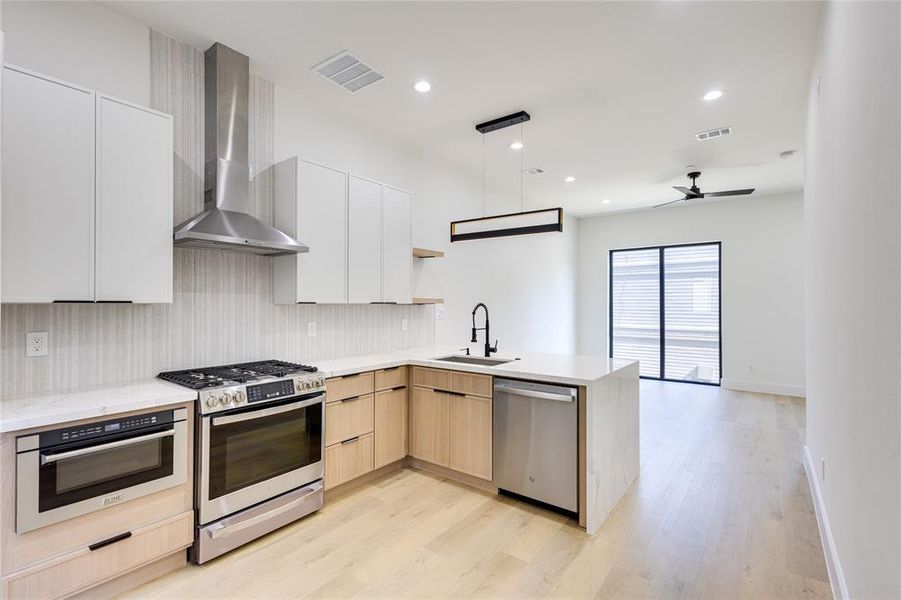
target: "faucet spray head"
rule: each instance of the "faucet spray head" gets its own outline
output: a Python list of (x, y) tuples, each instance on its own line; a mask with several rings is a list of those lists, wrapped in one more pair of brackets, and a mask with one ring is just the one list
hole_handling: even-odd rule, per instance
[(472, 330), (472, 337), (471, 342), (475, 343), (476, 341), (477, 343), (477, 331), (475, 327), (473, 327)]

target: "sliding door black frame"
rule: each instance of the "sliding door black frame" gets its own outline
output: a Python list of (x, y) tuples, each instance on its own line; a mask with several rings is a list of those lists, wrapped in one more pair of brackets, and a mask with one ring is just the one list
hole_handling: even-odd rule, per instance
[[(615, 253), (646, 250), (659, 250), (659, 312), (660, 326), (659, 377), (641, 376), (641, 378), (662, 381), (703, 385), (719, 387), (723, 376), (722, 333), (722, 245), (720, 241), (705, 242), (613, 249), (609, 250), (608, 263), (608, 356), (613, 358), (613, 258)], [(669, 379), (665, 377), (665, 346), (666, 342), (665, 325), (665, 293), (664, 289), (665, 275), (664, 251), (669, 248), (708, 246), (717, 245), (718, 259), (718, 341), (719, 382), (692, 381), (681, 379)]]

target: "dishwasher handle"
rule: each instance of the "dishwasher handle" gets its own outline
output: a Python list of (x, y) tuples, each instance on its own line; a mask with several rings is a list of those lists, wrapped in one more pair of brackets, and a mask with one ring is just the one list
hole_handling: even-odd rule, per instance
[(573, 388), (558, 388), (561, 392), (550, 392), (527, 388), (522, 387), (505, 383), (495, 383), (494, 388), (494, 392), (500, 392), (532, 398), (564, 402), (574, 402), (577, 396), (577, 390)]

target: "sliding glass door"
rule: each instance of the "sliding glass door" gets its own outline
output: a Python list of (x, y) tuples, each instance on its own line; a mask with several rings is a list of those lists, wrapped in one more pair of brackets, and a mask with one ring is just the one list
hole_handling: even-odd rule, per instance
[(719, 384), (721, 374), (720, 289), (720, 245), (711, 243), (618, 250), (611, 251), (609, 266), (609, 334), (610, 356), (619, 358), (640, 360), (640, 376), (650, 378), (711, 384)]

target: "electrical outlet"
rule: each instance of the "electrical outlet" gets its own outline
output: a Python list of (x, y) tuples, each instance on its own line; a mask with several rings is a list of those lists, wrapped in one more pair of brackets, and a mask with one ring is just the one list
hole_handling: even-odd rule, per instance
[(753, 374), (756, 372), (756, 368), (754, 364), (748, 364), (746, 368), (746, 372), (749, 374)]
[(401, 327), (402, 331), (407, 331), (408, 327), (408, 320), (405, 318), (401, 320)]
[(444, 304), (436, 304), (434, 310), (434, 318), (437, 320), (443, 320), (446, 316), (446, 312)]
[(307, 329), (308, 337), (316, 337), (317, 333), (317, 327), (316, 322), (315, 322), (310, 321), (307, 325)]
[(48, 332), (30, 332), (26, 334), (26, 356), (31, 357), (48, 356)]
[(825, 482), (826, 478), (826, 462), (824, 457), (820, 457), (821, 473), (821, 481)]

